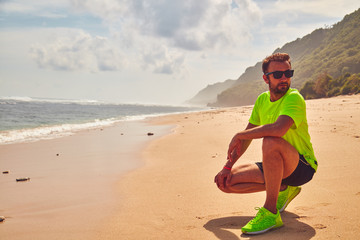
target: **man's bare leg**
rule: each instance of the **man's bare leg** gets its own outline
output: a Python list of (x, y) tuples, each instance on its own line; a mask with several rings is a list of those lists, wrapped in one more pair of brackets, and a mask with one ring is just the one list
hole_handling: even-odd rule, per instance
[(264, 177), (263, 174), (256, 164), (242, 164), (232, 169), (231, 176), (230, 182), (224, 185), (224, 189), (219, 189), (227, 193), (251, 193), (255, 192), (264, 191), (265, 189)]
[(276, 205), (278, 196), (280, 190), (282, 178), (283, 179), (287, 177), (296, 169), (299, 159), (299, 155), (295, 148), (288, 143), (284, 139), (275, 137), (265, 137), (263, 140), (263, 164), (264, 176), (266, 192), (266, 200), (264, 206), (265, 208), (273, 213), (277, 213)]
[(264, 207), (273, 213), (277, 213), (276, 204), (280, 189), (282, 190), (286, 189), (286, 185), (281, 185), (281, 181), (292, 173), (297, 166), (299, 159), (298, 153), (294, 147), (281, 138), (273, 137), (266, 137), (263, 141), (263, 167), (264, 173), (260, 170), (256, 164), (243, 164), (233, 168), (230, 177), (230, 181), (222, 188), (218, 187), (224, 192), (229, 193), (250, 193), (262, 191), (267, 191)]

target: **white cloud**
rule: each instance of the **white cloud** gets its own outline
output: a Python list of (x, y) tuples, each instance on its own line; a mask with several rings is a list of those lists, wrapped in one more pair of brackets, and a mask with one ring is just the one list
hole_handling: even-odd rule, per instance
[[(319, 0), (315, 1), (311, 0), (271, 0), (267, 1), (259, 0), (253, 0), (257, 2), (262, 14), (262, 21), (258, 28), (253, 32), (252, 51), (260, 50), (260, 55), (271, 54), (275, 49), (281, 47), (288, 42), (301, 38), (317, 29), (333, 25), (342, 19), (346, 14), (350, 14), (359, 7), (358, 0)], [(261, 60), (261, 56), (257, 59)]]
[(24, 13), (33, 12), (37, 9), (33, 6), (24, 4), (17, 2), (11, 2), (4, 1), (0, 2), (1, 11), (6, 12), (11, 12)]
[(52, 1), (44, 0), (34, 0), (30, 1), (26, 0), (21, 0), (13, 1), (3, 0), (5, 1), (0, 1), (0, 10), (7, 13), (14, 13), (35, 14), (39, 14), (41, 15), (52, 14), (48, 12), (51, 11), (55, 9), (60, 9), (68, 8), (69, 6), (69, 1), (67, 0), (50, 0)]
[(114, 70), (120, 70), (126, 63), (125, 58), (115, 44), (110, 40), (106, 38), (98, 36), (94, 37), (83, 31), (68, 30), (67, 33), (53, 41), (44, 45), (38, 44), (33, 45), (30, 50), (32, 56), (40, 68), (48, 68), (56, 70), (87, 70), (92, 72)]
[(131, 52), (131, 60), (152, 71), (158, 73), (169, 74), (180, 73), (186, 66), (186, 53), (191, 51), (206, 52), (219, 52), (223, 54), (233, 54), (235, 49), (244, 49), (252, 39), (251, 28), (260, 22), (261, 16), (260, 10), (252, 0), (185, 0), (181, 1), (165, 0), (84, 0), (54, 1), (55, 6), (51, 6), (52, 2), (41, 0), (28, 2), (23, 0), (3, 4), (6, 11), (29, 13), (48, 18), (63, 18), (66, 22), (66, 14), (91, 14), (102, 19), (104, 26), (108, 28), (111, 34), (102, 40), (108, 46), (103, 48), (93, 45), (100, 42), (84, 32), (77, 36), (64, 36), (48, 43), (44, 46), (34, 45), (32, 52), (35, 60), (40, 67), (61, 70), (68, 70), (91, 69), (91, 71), (118, 70), (122, 64), (112, 64), (122, 58), (120, 52), (124, 54)]
[(127, 14), (128, 16), (130, 10), (128, 7), (132, 2), (132, 0), (69, 0), (71, 4), (73, 10), (77, 12), (81, 12), (90, 13), (102, 19), (106, 22), (111, 22), (113, 23), (117, 21), (121, 21), (126, 20)]
[(185, 60), (185, 56), (182, 52), (174, 50), (170, 50), (163, 45), (160, 45), (154, 49), (152, 49), (147, 51), (142, 54), (143, 66), (146, 70), (148, 67), (152, 68), (154, 73), (171, 74), (181, 72)]
[[(165, 0), (161, 1), (155, 0), (125, 0), (121, 1), (109, 0), (104, 1), (88, 0), (84, 1), (76, 0), (71, 1), (77, 9), (87, 10), (100, 17), (106, 21), (114, 29), (118, 28), (122, 35), (127, 35), (126, 29), (131, 29), (133, 37), (141, 38), (148, 37), (150, 40), (159, 38), (166, 39), (168, 46), (180, 48), (187, 50), (200, 50), (211, 49), (215, 47), (228, 47), (235, 44), (240, 44), (244, 41), (248, 41), (251, 27), (259, 23), (261, 17), (261, 13), (256, 4), (249, 0), (224, 1), (216, 0), (187, 0), (179, 1)], [(234, 1), (238, 7), (232, 7)]]
[(323, 16), (330, 17), (336, 17), (351, 13), (355, 9), (359, 7), (359, 0), (315, 0), (317, 1), (311, 0), (277, 0), (274, 7), (275, 11), (283, 12), (287, 12), (296, 14), (297, 13), (305, 13)]
[(79, 11), (87, 11), (103, 19), (113, 34), (123, 47), (135, 49), (137, 56), (133, 58), (141, 60), (140, 65), (157, 73), (171, 74), (180, 72), (186, 66), (185, 57), (187, 52), (195, 51), (206, 52), (216, 52), (233, 54), (235, 49), (245, 49), (252, 38), (251, 28), (259, 23), (261, 18), (261, 12), (255, 3), (250, 0), (199, 0), (195, 1), (191, 0), (176, 1), (170, 0), (124, 0), (120, 1), (110, 0), (101, 1), (93, 0), (72, 0), (73, 6)]
[(129, 13), (127, 20), (130, 25), (136, 29), (139, 36), (145, 36), (166, 39), (169, 46), (180, 48), (186, 50), (211, 50), (216, 47), (223, 48), (233, 47), (240, 43), (249, 42), (250, 28), (258, 23), (261, 17), (261, 13), (254, 3), (249, 0), (239, 0), (235, 1), (239, 7), (235, 8), (232, 7), (232, 1), (206, 0), (200, 0), (196, 1), (188, 0), (178, 1), (166, 0), (162, 1), (152, 0), (139, 0), (129, 2)]

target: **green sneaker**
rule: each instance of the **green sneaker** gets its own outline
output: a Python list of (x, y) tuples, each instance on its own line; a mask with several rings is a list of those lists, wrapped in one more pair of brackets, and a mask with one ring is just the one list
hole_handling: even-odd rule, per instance
[(290, 202), (300, 193), (301, 189), (301, 187), (297, 187), (289, 186), (283, 191), (279, 192), (277, 203), (277, 209), (280, 211), (278, 212), (283, 212)]
[(259, 210), (255, 218), (250, 221), (242, 228), (241, 229), (244, 234), (260, 234), (265, 232), (271, 229), (276, 228), (283, 226), (283, 224), (279, 211), (275, 214), (274, 214), (266, 209), (267, 208), (261, 207), (263, 208), (256, 208), (254, 209)]

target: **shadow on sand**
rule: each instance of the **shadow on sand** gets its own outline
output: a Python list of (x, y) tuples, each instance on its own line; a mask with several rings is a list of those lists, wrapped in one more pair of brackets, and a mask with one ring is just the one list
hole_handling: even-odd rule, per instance
[[(263, 234), (257, 235), (246, 235), (241, 233), (241, 227), (245, 225), (249, 221), (254, 217), (242, 216), (236, 216), (213, 219), (207, 222), (204, 226), (205, 229), (211, 232), (213, 232), (216, 237), (221, 240), (228, 240), (251, 239), (298, 239), (305, 240), (310, 239), (314, 236), (316, 232), (314, 228), (309, 225), (299, 221), (300, 217), (293, 213), (285, 212), (281, 214), (284, 226), (280, 228), (275, 230), (271, 230)], [(236, 235), (232, 230), (236, 230)]]

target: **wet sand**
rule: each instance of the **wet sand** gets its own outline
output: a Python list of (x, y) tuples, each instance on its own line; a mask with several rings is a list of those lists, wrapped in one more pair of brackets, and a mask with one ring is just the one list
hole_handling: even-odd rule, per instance
[[(0, 185), (1, 189), (0, 200), (0, 216), (5, 216), (6, 220), (0, 224), (0, 235), (2, 240), (11, 239), (89, 239), (99, 231), (98, 227), (110, 217), (117, 205), (121, 203), (121, 198), (116, 195), (114, 189), (122, 175), (139, 167), (143, 164), (140, 155), (140, 150), (145, 147), (148, 142), (169, 131), (169, 126), (150, 126), (141, 122), (124, 122), (115, 126), (106, 128), (79, 132), (72, 136), (49, 140), (44, 140), (36, 142), (5, 145), (0, 145), (1, 162), (0, 167)], [(16, 182), (16, 178), (25, 178), (30, 177), (30, 181), (22, 182)], [(154, 136), (147, 136), (147, 132), (154, 132)], [(1, 173), (9, 170), (8, 174)]]

